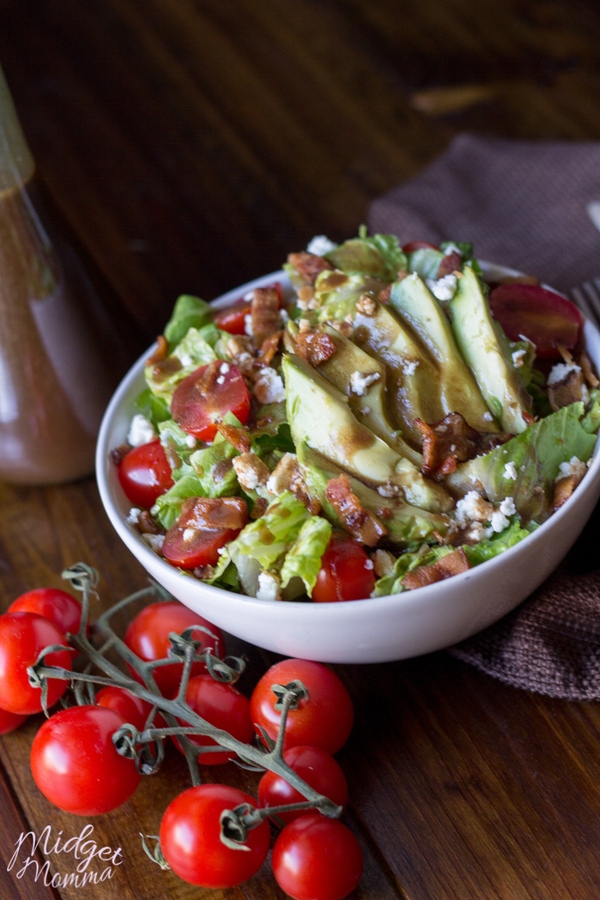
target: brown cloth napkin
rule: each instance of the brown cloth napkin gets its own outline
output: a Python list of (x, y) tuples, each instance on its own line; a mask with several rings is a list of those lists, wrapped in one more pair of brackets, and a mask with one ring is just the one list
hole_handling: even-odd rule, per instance
[[(444, 241), (473, 241), (476, 257), (522, 270), (563, 291), (600, 274), (600, 235), (588, 219), (585, 206), (592, 200), (600, 200), (600, 142), (520, 141), (464, 134), (454, 139), (447, 151), (415, 178), (374, 201), (368, 213), (369, 232), (396, 233), (402, 243), (412, 240)], [(598, 507), (572, 550), (551, 577), (516, 610), (488, 629), (450, 649), (450, 653), (509, 685), (551, 696), (573, 700), (600, 700), (600, 561), (597, 548), (600, 531), (600, 511)]]

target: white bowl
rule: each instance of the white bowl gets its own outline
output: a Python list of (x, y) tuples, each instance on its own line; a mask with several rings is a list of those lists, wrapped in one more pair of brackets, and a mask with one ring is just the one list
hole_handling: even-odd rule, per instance
[[(122, 492), (110, 451), (125, 442), (136, 398), (144, 386), (143, 368), (152, 348), (134, 365), (118, 387), (104, 415), (97, 443), (96, 468), (99, 493), (109, 518), (123, 542), (152, 577), (180, 601), (234, 636), (282, 655), (335, 663), (377, 663), (414, 657), (451, 646), (489, 626), (518, 606), (556, 567), (578, 537), (600, 496), (600, 454), (596, 454), (582, 484), (568, 501), (532, 535), (494, 559), (447, 580), (401, 594), (349, 602), (318, 603), (302, 602), (270, 602), (236, 594), (205, 584), (178, 571), (150, 550), (126, 519), (131, 504)], [(227, 293), (214, 303), (219, 307), (230, 305), (251, 289), (278, 281), (290, 285), (284, 272), (275, 272)], [(600, 370), (600, 332), (588, 321), (584, 331), (587, 348), (596, 368)], [(483, 270), (491, 278), (513, 273), (504, 268), (487, 265)]]

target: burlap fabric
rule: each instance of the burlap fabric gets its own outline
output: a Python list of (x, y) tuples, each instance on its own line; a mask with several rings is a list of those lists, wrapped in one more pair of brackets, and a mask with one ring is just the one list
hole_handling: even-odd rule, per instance
[[(555, 141), (513, 141), (465, 134), (454, 139), (447, 151), (417, 177), (373, 202), (368, 217), (369, 231), (396, 233), (402, 242), (419, 239), (437, 242), (444, 240), (473, 241), (477, 257), (523, 270), (564, 291), (600, 273), (600, 236), (587, 217), (586, 206), (590, 200), (600, 200), (600, 143)], [(600, 507), (558, 570), (514, 612), (495, 625), (450, 650), (452, 654), (510, 685), (556, 697), (578, 700), (600, 699)]]

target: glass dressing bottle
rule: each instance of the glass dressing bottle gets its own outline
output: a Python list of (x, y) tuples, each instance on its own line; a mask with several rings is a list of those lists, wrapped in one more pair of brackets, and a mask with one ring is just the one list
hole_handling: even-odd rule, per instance
[(3, 73), (0, 68), (0, 481), (32, 485), (68, 482), (92, 473), (94, 465), (94, 447), (102, 414), (126, 365), (126, 351), (121, 347), (101, 296), (102, 286), (94, 281), (95, 274), (58, 221), (49, 218), (36, 177), (35, 165), (21, 129)]

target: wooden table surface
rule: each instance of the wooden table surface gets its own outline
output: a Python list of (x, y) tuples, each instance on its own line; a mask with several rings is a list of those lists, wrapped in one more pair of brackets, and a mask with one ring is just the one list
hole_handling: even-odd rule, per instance
[[(600, 14), (596, 0), (428, 0), (251, 0), (0, 0), (0, 60), (42, 177), (58, 205), (120, 297), (131, 362), (159, 333), (179, 292), (193, 292), (207, 299), (281, 265), (290, 249), (302, 249), (315, 233), (341, 239), (355, 234), (373, 198), (417, 173), (463, 131), (527, 138), (600, 139)], [(373, 666), (338, 666), (356, 706), (356, 728), (339, 757), (349, 780), (351, 800), (345, 819), (363, 845), (366, 865), (356, 900), (556, 899), (600, 897), (600, 779), (598, 759), (599, 706), (549, 699), (508, 688), (441, 652), (424, 658)], [(172, 756), (162, 773), (145, 781), (126, 807), (94, 821), (63, 815), (41, 798), (31, 779), (27, 753), (40, 719), (32, 719), (22, 730), (0, 739), (0, 897), (5, 898), (213, 898), (259, 900), (283, 897), (265, 866), (251, 882), (229, 891), (201, 891), (150, 864), (141, 847), (139, 833), (156, 834), (162, 809), (187, 782), (182, 762)], [(25, 590), (42, 585), (61, 586), (61, 570), (81, 559), (101, 571), (102, 603), (106, 605), (145, 584), (145, 575), (117, 538), (102, 509), (93, 477), (79, 483), (41, 489), (0, 485), (0, 609)], [(73, 838), (91, 821), (97, 843), (121, 849), (123, 861), (110, 881), (83, 888), (52, 886), (8, 864), (21, 834), (51, 829), (52, 837)], [(73, 872), (72, 856), (50, 853), (51, 874)], [(257, 673), (270, 661), (264, 652), (246, 647)], [(233, 770), (230, 782), (249, 785), (253, 777)]]

